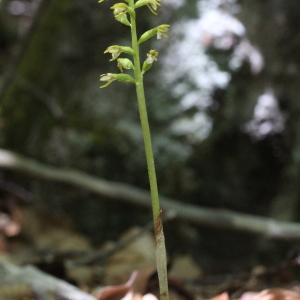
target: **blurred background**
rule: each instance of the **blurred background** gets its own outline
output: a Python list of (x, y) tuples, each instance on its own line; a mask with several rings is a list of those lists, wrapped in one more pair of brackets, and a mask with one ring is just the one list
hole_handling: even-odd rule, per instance
[[(300, 35), (300, 2), (296, 0), (163, 0), (159, 15), (155, 17), (146, 10), (139, 11), (139, 33), (161, 23), (168, 23), (172, 25), (168, 40), (159, 41), (153, 40), (143, 48), (143, 57), (150, 47), (160, 50), (159, 61), (147, 75), (145, 84), (156, 160), (160, 193), (178, 202), (207, 208), (227, 210), (272, 218), (280, 221), (297, 222), (300, 218), (299, 178), (300, 156)], [(74, 169), (108, 182), (120, 182), (130, 188), (149, 189), (134, 88), (117, 82), (105, 90), (99, 90), (99, 74), (116, 71), (116, 67), (103, 52), (109, 45), (130, 43), (128, 29), (113, 20), (110, 8), (112, 0), (100, 5), (94, 0), (0, 0), (0, 148), (28, 159), (42, 163), (45, 168)], [(37, 172), (33, 176), (22, 167), (7, 169), (1, 153), (0, 182), (0, 217), (1, 255), (14, 257), (15, 262), (43, 264), (47, 253), (63, 250), (73, 251), (99, 249), (109, 241), (115, 241), (134, 227), (144, 228), (151, 220), (151, 209), (119, 199), (119, 195), (108, 197), (98, 195), (87, 189), (53, 180)], [(193, 224), (175, 218), (165, 224), (169, 260), (181, 254), (192, 258), (203, 272), (222, 274), (246, 269), (258, 263), (270, 263), (280, 260), (291, 249), (297, 246), (298, 242), (272, 240), (238, 230), (231, 230)]]

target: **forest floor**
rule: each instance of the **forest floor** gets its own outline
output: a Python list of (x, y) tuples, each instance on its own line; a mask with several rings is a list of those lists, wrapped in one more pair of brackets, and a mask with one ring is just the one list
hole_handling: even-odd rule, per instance
[[(157, 300), (158, 294), (154, 255), (155, 251), (155, 245), (150, 228), (131, 228), (117, 240), (109, 241), (98, 247), (92, 245), (85, 236), (75, 231), (70, 221), (66, 219), (52, 217), (48, 214), (39, 212), (31, 208), (22, 208), (12, 202), (0, 212), (0, 300), (65, 299), (138, 300)], [(300, 300), (300, 270), (299, 257), (295, 255), (273, 266), (255, 265), (251, 269), (235, 274), (218, 275), (214, 274), (208, 274), (188, 255), (179, 255), (172, 258), (169, 268), (169, 283), (171, 300), (200, 300), (204, 299), (223, 300), (235, 299), (244, 300)], [(63, 282), (67, 282), (92, 298), (83, 298), (70, 295), (66, 297), (62, 295), (60, 288), (52, 288), (47, 291), (47, 285), (35, 284), (36, 276), (29, 280), (26, 275), (26, 268), (21, 278), (16, 276), (17, 272), (2, 266), (7, 262), (22, 268), (26, 266), (33, 266), (45, 274), (49, 274)]]

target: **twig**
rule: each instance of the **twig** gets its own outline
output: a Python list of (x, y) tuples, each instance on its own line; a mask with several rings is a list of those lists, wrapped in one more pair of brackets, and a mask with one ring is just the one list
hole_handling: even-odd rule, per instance
[(23, 284), (27, 285), (31, 287), (33, 291), (37, 291), (39, 293), (48, 294), (50, 293), (63, 299), (68, 300), (97, 300), (94, 296), (86, 293), (66, 282), (44, 273), (37, 269), (33, 267), (18, 267), (12, 264), (5, 261), (0, 260), (0, 272), (1, 284), (9, 285), (14, 284)]
[[(259, 235), (270, 238), (288, 240), (300, 240), (300, 224), (296, 223), (277, 221), (270, 218), (234, 212), (226, 210), (205, 208), (173, 200), (162, 196), (162, 207), (169, 213), (173, 213), (179, 219), (198, 225), (222, 229), (237, 230)], [(138, 188), (125, 184), (107, 181), (102, 179), (98, 179), (79, 171), (62, 169), (51, 167), (8, 151), (0, 149), (0, 167), (25, 173), (43, 179), (70, 184), (88, 190), (104, 197), (144, 207), (151, 207), (151, 201), (148, 193)]]
[[(153, 228), (153, 223), (154, 222), (150, 221), (143, 227), (142, 228), (132, 235), (124, 239), (117, 241), (113, 247), (105, 251), (101, 250), (96, 251), (92, 253), (90, 253), (86, 255), (85, 256), (81, 254), (81, 258), (72, 260), (72, 265), (86, 265), (93, 264), (97, 262), (106, 260), (109, 257), (113, 255), (121, 249), (125, 248), (127, 246), (141, 237), (147, 232), (151, 231)], [(163, 219), (164, 223), (165, 223), (175, 218), (174, 217), (173, 215), (166, 215)]]
[(147, 222), (146, 226), (137, 231), (136, 233), (131, 236), (127, 237), (129, 238), (119, 240), (113, 247), (105, 251), (101, 250), (95, 251), (84, 256), (78, 259), (73, 260), (72, 259), (71, 264), (76, 266), (79, 265), (90, 265), (100, 261), (103, 261), (109, 257), (113, 255), (121, 249), (125, 248), (125, 247), (138, 239), (153, 228), (153, 224), (152, 221), (148, 223)]

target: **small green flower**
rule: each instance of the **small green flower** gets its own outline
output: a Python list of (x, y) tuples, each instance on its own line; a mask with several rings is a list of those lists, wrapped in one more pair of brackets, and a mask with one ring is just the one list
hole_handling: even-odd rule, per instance
[(150, 50), (147, 54), (147, 58), (146, 60), (147, 64), (153, 64), (156, 60), (157, 62), (158, 58), (159, 52), (156, 50)]
[(139, 44), (143, 43), (148, 40), (155, 36), (158, 38), (156, 39), (161, 39), (166, 37), (168, 36), (168, 32), (170, 27), (170, 25), (166, 24), (162, 24), (143, 33), (139, 40)]
[(135, 4), (135, 8), (137, 8), (147, 5), (150, 11), (154, 14), (156, 14), (157, 11), (159, 6), (160, 6), (160, 0), (138, 0)]
[(135, 81), (132, 76), (131, 76), (127, 74), (122, 74), (109, 73), (105, 74), (102, 74), (100, 77), (100, 82), (103, 83), (100, 87), (100, 88), (104, 88), (110, 85), (112, 82), (117, 81), (128, 83), (135, 83)]
[(157, 27), (157, 39), (167, 38), (168, 36), (168, 32), (170, 27), (171, 26), (167, 24), (163, 24)]
[(104, 52), (105, 54), (108, 53), (112, 55), (112, 59), (109, 61), (113, 61), (115, 60), (123, 53), (124, 53), (128, 54), (133, 55), (133, 49), (131, 47), (115, 45), (111, 45), (113, 46), (109, 46)]
[[(113, 11), (115, 19), (121, 23), (128, 26), (132, 26), (131, 25), (128, 19), (127, 13), (129, 13), (129, 8), (127, 4), (123, 3), (115, 3), (111, 8)], [(101, 0), (103, 1), (105, 0)]]
[(113, 10), (114, 15), (117, 15), (123, 13), (127, 13), (128, 11), (128, 5), (125, 3), (118, 3), (114, 4), (113, 6), (111, 6), (112, 11)]
[(106, 73), (108, 74), (104, 74), (100, 75), (100, 82), (103, 82), (104, 84), (100, 86), (100, 88), (104, 88), (108, 86), (114, 81), (116, 80), (113, 76), (113, 74), (111, 73)]
[(151, 50), (147, 53), (147, 57), (143, 64), (142, 73), (144, 74), (149, 70), (150, 70), (154, 62), (156, 62), (158, 59), (159, 52), (156, 50)]
[(118, 59), (117, 60), (118, 64), (117, 65), (121, 72), (123, 72), (124, 68), (126, 70), (130, 70), (134, 68), (133, 64), (131, 60), (127, 58), (120, 58)]

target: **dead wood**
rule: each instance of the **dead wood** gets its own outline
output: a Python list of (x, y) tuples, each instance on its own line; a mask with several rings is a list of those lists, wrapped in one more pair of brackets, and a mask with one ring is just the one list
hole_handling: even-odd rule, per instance
[[(300, 240), (300, 224), (296, 223), (278, 221), (270, 218), (234, 212), (222, 209), (213, 209), (201, 207), (174, 200), (166, 197), (161, 197), (162, 205), (163, 209), (169, 214), (173, 214), (179, 219), (198, 225), (222, 229), (237, 230), (255, 234), (270, 238), (279, 239)], [(113, 182), (91, 176), (79, 171), (68, 169), (62, 169), (49, 166), (6, 150), (0, 149), (0, 168), (17, 171), (34, 176), (38, 178), (69, 184), (82, 188), (99, 195), (117, 201), (121, 201), (148, 208), (151, 204), (149, 193), (141, 189), (123, 183)]]
[(95, 297), (82, 291), (76, 287), (66, 282), (44, 273), (39, 270), (35, 268), (30, 266), (24, 267), (19, 267), (12, 264), (6, 261), (0, 260), (0, 277), (1, 279), (0, 286), (4, 285), (8, 286), (19, 285), (25, 285), (29, 287), (34, 292), (39, 294), (50, 295), (48, 294), (54, 295), (66, 300), (96, 300)]

